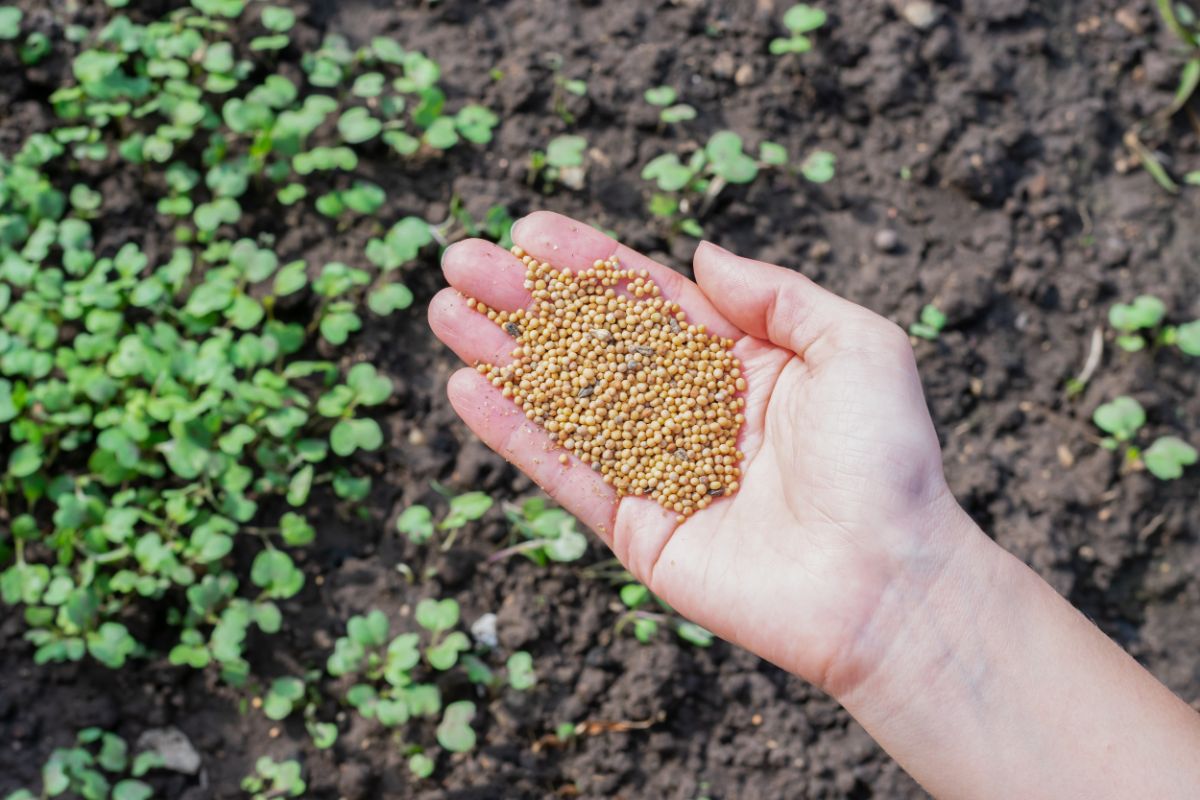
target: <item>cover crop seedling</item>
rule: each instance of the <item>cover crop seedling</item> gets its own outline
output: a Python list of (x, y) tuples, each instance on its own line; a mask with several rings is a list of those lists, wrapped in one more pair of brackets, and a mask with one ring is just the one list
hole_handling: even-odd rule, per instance
[(494, 554), (488, 561), (498, 561), (520, 553), (541, 566), (551, 561), (560, 562), (572, 562), (582, 557), (587, 550), (587, 540), (585, 535), (576, 529), (577, 520), (561, 508), (548, 508), (543, 498), (532, 498), (518, 507), (510, 505), (505, 507), (505, 512), (514, 532), (525, 539)]
[(1111, 307), (1108, 316), (1110, 325), (1117, 331), (1117, 345), (1127, 352), (1137, 352), (1145, 349), (1148, 344), (1155, 345), (1177, 346), (1183, 353), (1192, 356), (1200, 356), (1200, 320), (1177, 326), (1163, 324), (1167, 311), (1165, 303), (1157, 297), (1141, 294), (1128, 304), (1117, 303)]
[(909, 328), (910, 335), (932, 341), (937, 339), (947, 323), (946, 315), (935, 306), (927, 303), (922, 309), (919, 321), (911, 324)]
[(1115, 450), (1125, 446), (1124, 458), (1127, 464), (1136, 464), (1139, 460), (1150, 473), (1161, 480), (1174, 480), (1181, 477), (1186, 467), (1197, 464), (1197, 451), (1193, 446), (1176, 436), (1166, 436), (1158, 438), (1143, 452), (1136, 444), (1137, 436), (1148, 421), (1144, 408), (1132, 397), (1122, 396), (1098, 407), (1093, 416), (1094, 424), (1109, 435), (1101, 443), (1106, 449)]
[(131, 758), (127, 742), (121, 737), (97, 728), (88, 728), (78, 732), (75, 747), (55, 749), (42, 767), (42, 792), (36, 793), (22, 788), (5, 796), (5, 800), (27, 800), (71, 794), (89, 800), (146, 800), (154, 796), (153, 788), (141, 779), (151, 771), (163, 767), (163, 758), (156, 752), (142, 752)]
[[(786, 167), (789, 157), (784, 147), (772, 142), (762, 142), (757, 159), (745, 152), (742, 137), (731, 131), (719, 131), (712, 135), (703, 149), (696, 150), (684, 162), (677, 153), (666, 153), (656, 157), (646, 164), (641, 173), (642, 179), (654, 182), (658, 190), (649, 200), (648, 208), (654, 216), (672, 221), (673, 228), (695, 237), (703, 236), (703, 230), (695, 216), (703, 216), (728, 184), (749, 184), (757, 178), (761, 169)], [(828, 169), (832, 170), (832, 154), (826, 154), (830, 159)], [(816, 175), (825, 180), (832, 178), (832, 171), (828, 176)]]
[(818, 8), (805, 4), (798, 4), (791, 7), (783, 16), (783, 24), (790, 34), (788, 38), (776, 38), (770, 42), (770, 52), (775, 56), (791, 53), (806, 53), (812, 49), (812, 41), (808, 35), (824, 26), (828, 20), (826, 12)]
[[(496, 120), (474, 105), (447, 114), (436, 62), (382, 37), (357, 50), (335, 35), (301, 57), (301, 71), (280, 67), (278, 54), (290, 47), (296, 13), (284, 8), (235, 0), (196, 0), (144, 25), (118, 12), (85, 35), (70, 68), (71, 81), (49, 95), (58, 126), (31, 135), (0, 169), (0, 420), (9, 433), (0, 452), (0, 484), (10, 516), (0, 572), (0, 598), (23, 608), (37, 662), (93, 658), (114, 669), (146, 651), (125, 626), (133, 605), (166, 602), (163, 618), (180, 631), (167, 656), (173, 664), (217, 669), (228, 682), (244, 682), (250, 669), (242, 653), (249, 631), (277, 632), (283, 623), (278, 603), (296, 596), (306, 581), (293, 553), (315, 537), (303, 513), (321, 485), (349, 504), (367, 496), (371, 479), (354, 475), (339, 459), (357, 458), (382, 446), (383, 434), (372, 415), (390, 400), (391, 382), (366, 363), (343, 369), (315, 356), (318, 344), (338, 347), (364, 325), (366, 314), (386, 315), (412, 304), (412, 294), (396, 277), (434, 238), (429, 224), (410, 216), (370, 240), (362, 262), (311, 264), (281, 251), (272, 234), (252, 231), (242, 202), (309, 202), (337, 220), (378, 213), (386, 198), (380, 186), (351, 178), (360, 148), (380, 142), (405, 155), (434, 154), (451, 138), (484, 142)], [(138, 172), (147, 191), (160, 193), (146, 236), (155, 246), (110, 241), (109, 203), (94, 170)], [(0, 39), (20, 37), (21, 14), (0, 6)], [(249, 25), (259, 34), (245, 47), (232, 35)]]
[[(440, 547), (444, 552), (450, 549), (459, 531), (468, 524), (481, 519), (493, 505), (493, 500), (483, 492), (469, 492), (449, 498), (449, 509), (445, 516), (436, 526), (437, 531), (450, 532)], [(416, 504), (406, 509), (396, 520), (396, 529), (417, 544), (423, 544), (434, 538), (435, 532), (432, 512), (427, 506)]]
[(525, 286), (533, 295), (532, 310), (497, 311), (472, 298), (466, 304), (496, 323), (514, 339), (513, 362), (505, 366), (479, 365), (477, 370), (566, 451), (597, 471), (619, 494), (650, 497), (677, 514), (680, 521), (740, 487), (742, 454), (737, 448), (737, 435), (744, 421), (746, 382), (729, 340), (710, 335), (704, 327), (691, 324), (677, 304), (664, 299), (649, 273), (623, 269), (614, 257), (581, 271), (560, 270), (515, 248), (513, 252), (527, 267)]
[(251, 794), (253, 800), (272, 800), (289, 797), (302, 797), (307, 789), (307, 785), (302, 776), (302, 767), (296, 759), (277, 762), (269, 756), (264, 756), (257, 759), (254, 772), (244, 778), (241, 784), (242, 789)]
[(541, 177), (548, 189), (558, 182), (571, 189), (579, 190), (583, 188), (585, 179), (585, 153), (588, 143), (584, 137), (576, 135), (560, 135), (550, 140), (545, 151), (535, 151), (531, 154), (528, 183), (533, 186)]
[(676, 103), (678, 95), (675, 89), (669, 86), (660, 86), (645, 90), (644, 99), (652, 105), (660, 108), (660, 121), (664, 126), (694, 119), (696, 115), (696, 108), (684, 103)]
[[(647, 643), (657, 635), (661, 625), (666, 624), (673, 628), (678, 636), (688, 642), (699, 647), (709, 647), (714, 638), (712, 633), (705, 629), (676, 615), (669, 605), (651, 593), (647, 587), (639, 583), (630, 583), (621, 587), (619, 592), (621, 600), (628, 610), (618, 621), (616, 628), (619, 633), (626, 625), (631, 625), (635, 636), (641, 643)], [(655, 607), (659, 611), (651, 611)]]

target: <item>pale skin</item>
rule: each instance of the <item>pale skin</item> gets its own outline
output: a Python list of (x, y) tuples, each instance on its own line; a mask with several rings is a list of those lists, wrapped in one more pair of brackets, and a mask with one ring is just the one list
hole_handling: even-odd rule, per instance
[[(694, 257), (696, 284), (580, 222), (540, 211), (517, 222), (512, 237), (527, 253), (561, 268), (583, 269), (616, 253), (624, 268), (646, 270), (693, 321), (733, 340), (748, 380), (742, 489), (682, 522), (649, 499), (616, 496), (597, 474), (573, 457), (561, 464), (562, 451), (477, 371), (466, 367), (451, 378), (447, 392), (457, 412), (487, 444), (519, 467), (598, 535), (632, 573), (679, 612), (724, 638), (816, 684), (839, 700), (902, 766), (936, 796), (948, 798), (1193, 798), (1200, 795), (1200, 718), (1034, 574), (984, 535), (951, 497), (909, 340), (896, 325), (817, 286), (799, 273), (702, 245)], [(430, 303), (430, 324), (439, 337), (468, 364), (509, 362), (513, 339), (468, 306), (464, 295), (509, 311), (530, 305), (521, 261), (493, 244), (471, 239), (448, 248), (442, 265), (450, 286)]]

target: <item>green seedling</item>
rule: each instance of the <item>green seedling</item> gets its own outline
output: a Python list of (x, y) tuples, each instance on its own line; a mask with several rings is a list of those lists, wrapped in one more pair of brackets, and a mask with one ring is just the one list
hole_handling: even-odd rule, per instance
[(805, 53), (811, 51), (813, 44), (811, 38), (807, 35), (823, 27), (827, 21), (827, 12), (806, 4), (798, 4), (791, 7), (783, 16), (783, 24), (790, 34), (788, 38), (777, 38), (771, 41), (769, 48), (771, 53), (778, 56), (793, 53)]
[(14, 40), (19, 37), (21, 30), (21, 24), (23, 17), (23, 13), (21, 9), (13, 6), (0, 6), (0, 41)]
[(435, 527), (432, 512), (427, 506), (417, 504), (408, 508), (397, 518), (396, 525), (397, 531), (404, 534), (416, 544), (424, 544), (433, 539), (437, 531), (449, 532), (441, 544), (441, 549), (446, 552), (451, 548), (460, 530), (469, 524), (482, 518), (493, 505), (493, 500), (483, 492), (469, 492), (449, 498), (449, 507), (444, 517)]
[(34, 800), (68, 794), (90, 800), (147, 800), (155, 795), (152, 787), (141, 779), (150, 772), (165, 766), (162, 757), (156, 752), (146, 751), (131, 757), (127, 742), (115, 734), (96, 728), (88, 728), (78, 732), (75, 747), (55, 749), (42, 767), (42, 789), (39, 794), (24, 788), (6, 795), (6, 800)]
[(576, 135), (560, 135), (550, 140), (545, 151), (535, 151), (531, 154), (528, 175), (528, 182), (532, 187), (541, 179), (548, 189), (558, 183), (575, 190), (583, 188), (585, 177), (585, 153), (588, 143), (584, 137)]
[(656, 637), (660, 629), (664, 625), (673, 628), (680, 638), (698, 647), (707, 647), (711, 645), (714, 638), (713, 634), (705, 629), (678, 616), (669, 605), (651, 593), (647, 587), (639, 583), (628, 583), (620, 587), (619, 596), (627, 610), (617, 622), (616, 629), (618, 633), (627, 626), (631, 625), (635, 638), (642, 643), (648, 643)]
[(1137, 439), (1147, 420), (1145, 409), (1134, 398), (1122, 396), (1100, 406), (1094, 411), (1093, 420), (1097, 426), (1108, 435), (1100, 443), (1105, 449), (1116, 450), (1124, 448), (1124, 459), (1127, 466), (1136, 467), (1139, 461), (1153, 475), (1161, 480), (1174, 480), (1181, 477), (1186, 467), (1196, 464), (1197, 452), (1192, 445), (1175, 436), (1160, 437), (1143, 451), (1138, 446)]
[(669, 86), (660, 86), (645, 90), (644, 99), (652, 105), (659, 107), (660, 122), (664, 125), (669, 125), (694, 119), (697, 113), (693, 106), (683, 103), (676, 103), (678, 95), (675, 89)]
[(919, 320), (908, 327), (910, 335), (932, 341), (938, 339), (947, 322), (946, 315), (935, 306), (927, 303), (922, 309)]
[[(9, 517), (0, 570), (0, 598), (23, 608), (37, 662), (93, 658), (116, 669), (145, 651), (123, 622), (134, 604), (154, 603), (180, 636), (167, 655), (174, 665), (216, 669), (228, 682), (244, 683), (250, 670), (242, 652), (250, 630), (273, 634), (283, 626), (278, 602), (294, 597), (305, 582), (291, 549), (309, 546), (316, 534), (302, 512), (320, 491), (352, 504), (366, 498), (372, 484), (339, 462), (382, 447), (382, 430), (370, 415), (389, 399), (389, 381), (365, 364), (343, 372), (340, 359), (313, 361), (318, 344), (338, 348), (373, 315), (389, 314), (413, 303), (411, 293), (392, 276), (434, 239), (426, 222), (406, 217), (369, 244), (365, 259), (316, 266), (283, 255), (270, 234), (239, 238), (250, 202), (311, 203), (336, 221), (377, 214), (386, 198), (381, 187), (349, 176), (358, 166), (357, 147), (414, 155), (442, 119), (465, 141), (484, 141), (495, 118), (476, 105), (448, 113), (437, 63), (382, 37), (357, 50), (335, 35), (301, 57), (302, 73), (277, 68), (297, 20), (289, 8), (230, 0), (201, 0), (144, 23), (118, 13), (98, 22), (92, 35), (72, 27), (67, 38), (81, 44), (70, 64), (71, 82), (51, 91), (46, 102), (59, 119), (48, 131), (31, 134), (0, 168), (0, 420), (10, 434), (0, 453), (0, 483)], [(108, 159), (139, 172), (150, 191), (160, 191), (150, 242), (173, 237), (178, 246), (157, 257), (133, 243), (99, 244), (99, 233), (112, 228), (100, 187), (72, 165)], [(0, 36), (26, 45), (28, 61), (46, 48), (41, 39), (22, 37), (20, 12), (0, 9)], [(296, 306), (313, 309), (310, 327), (291, 321)], [(236, 34), (249, 26), (255, 34), (247, 47)]]
[(252, 795), (252, 800), (273, 800), (286, 797), (303, 797), (308, 787), (302, 776), (303, 771), (300, 763), (294, 759), (278, 762), (268, 756), (263, 756), (256, 761), (254, 772), (244, 778), (241, 783), (241, 788)]
[(1166, 313), (1166, 305), (1159, 299), (1149, 295), (1140, 295), (1130, 304), (1116, 304), (1110, 309), (1108, 317), (1111, 325), (1118, 331), (1117, 344), (1126, 352), (1136, 352), (1145, 348), (1146, 341), (1141, 332), (1154, 330), (1162, 323)]
[(573, 125), (576, 120), (575, 115), (568, 108), (569, 96), (586, 97), (588, 93), (588, 86), (585, 80), (568, 78), (561, 73), (562, 65), (562, 58), (554, 55), (552, 62), (554, 69), (554, 87), (551, 99), (551, 103), (554, 113), (568, 125)]
[(519, 651), (512, 654), (508, 659), (506, 663), (509, 684), (514, 690), (523, 691), (530, 689), (536, 684), (537, 678), (532, 657), (528, 652)]
[(1174, 480), (1182, 477), (1185, 468), (1196, 464), (1198, 457), (1197, 450), (1191, 445), (1178, 437), (1167, 436), (1157, 439), (1142, 455), (1143, 463), (1148, 471), (1162, 481)]
[(1200, 356), (1200, 321), (1195, 321), (1177, 326), (1165, 325), (1166, 305), (1154, 296), (1140, 295), (1130, 304), (1116, 304), (1109, 310), (1109, 323), (1118, 332), (1117, 345), (1127, 352), (1139, 352), (1149, 345), (1164, 346), (1176, 346), (1187, 355)]
[(482, 220), (477, 221), (466, 208), (461, 197), (456, 194), (450, 200), (450, 212), (445, 221), (431, 227), (435, 239), (444, 247), (463, 238), (485, 237), (495, 242), (505, 249), (511, 248), (513, 243), (510, 234), (514, 219), (506, 206), (498, 204), (488, 208)]
[(703, 149), (695, 150), (685, 162), (675, 153), (661, 154), (646, 164), (641, 173), (642, 179), (654, 182), (658, 191), (652, 194), (648, 202), (648, 210), (655, 216), (670, 222), (673, 229), (698, 237), (704, 235), (697, 217), (702, 217), (729, 184), (747, 184), (753, 182), (763, 168), (785, 168), (789, 162), (786, 149), (773, 142), (761, 142), (757, 158), (746, 153), (742, 137), (731, 131), (719, 131), (712, 135)]
[(512, 530), (521, 540), (494, 554), (489, 558), (489, 562), (500, 561), (520, 553), (541, 566), (551, 562), (570, 562), (578, 560), (585, 554), (587, 547), (587, 537), (576, 529), (576, 519), (561, 508), (548, 508), (544, 498), (531, 498), (520, 506), (506, 505), (504, 510)]
[[(438, 743), (451, 752), (460, 752), (474, 746), (475, 736), (469, 724), (475, 713), (474, 705), (460, 701), (443, 706), (438, 680), (441, 675), (457, 669), (466, 671), (468, 679), (481, 683), (472, 672), (472, 661), (482, 664), (471, 651), (470, 640), (464, 632), (455, 629), (461, 619), (457, 601), (426, 598), (419, 603), (414, 612), (415, 622), (425, 633), (402, 633), (393, 637), (386, 616), (379, 610), (349, 619), (346, 636), (336, 639), (334, 651), (327, 661), (327, 671), (333, 677), (354, 680), (345, 695), (346, 702), (365, 717), (400, 733), (412, 719), (442, 717), (437, 732)], [(414, 752), (425, 756), (415, 762), (414, 773), (426, 778), (432, 771), (432, 760), (419, 748)], [(531, 681), (532, 665), (519, 660), (515, 665), (518, 683)], [(488, 680), (492, 673), (484, 667)]]
[(1172, 103), (1164, 110), (1163, 116), (1170, 117), (1186, 107), (1200, 85), (1200, 29), (1197, 25), (1197, 19), (1191, 8), (1174, 0), (1156, 0), (1158, 11), (1165, 25), (1187, 49), (1189, 57), (1181, 73), (1179, 82)]

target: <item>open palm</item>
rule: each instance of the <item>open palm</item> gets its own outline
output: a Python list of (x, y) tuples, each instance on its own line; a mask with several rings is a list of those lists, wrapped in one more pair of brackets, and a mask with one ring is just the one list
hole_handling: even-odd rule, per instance
[[(677, 525), (676, 516), (647, 498), (618, 497), (599, 475), (573, 457), (566, 467), (559, 462), (560, 449), (477, 371), (466, 368), (452, 376), (448, 391), (456, 411), (487, 444), (514, 463), (601, 537), (633, 574), (681, 613), (714, 632), (824, 686), (855, 681), (869, 665), (876, 611), (891, 593), (908, 590), (892, 582), (899, 563), (921, 563), (923, 549), (934, 547), (922, 526), (955, 508), (942, 475), (940, 454), (907, 339), (897, 326), (785, 269), (737, 257), (712, 245), (701, 245), (694, 262), (698, 285), (588, 226), (557, 214), (539, 212), (521, 220), (513, 230), (514, 241), (531, 255), (561, 268), (581, 269), (616, 254), (626, 269), (648, 270), (665, 295), (716, 334), (733, 339), (748, 383), (745, 424), (738, 444), (745, 455), (741, 490)], [(506, 333), (466, 305), (464, 294), (509, 311), (531, 305), (521, 261), (496, 245), (472, 239), (448, 249), (442, 265), (450, 285), (430, 305), (430, 322), (436, 334), (466, 362), (508, 363), (513, 345)]]

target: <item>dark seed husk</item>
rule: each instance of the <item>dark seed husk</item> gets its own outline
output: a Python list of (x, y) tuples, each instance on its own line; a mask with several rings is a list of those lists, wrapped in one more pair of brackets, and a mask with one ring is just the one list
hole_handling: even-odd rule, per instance
[(514, 338), (517, 338), (521, 335), (522, 331), (520, 327), (514, 323), (508, 322), (503, 325), (504, 331)]

